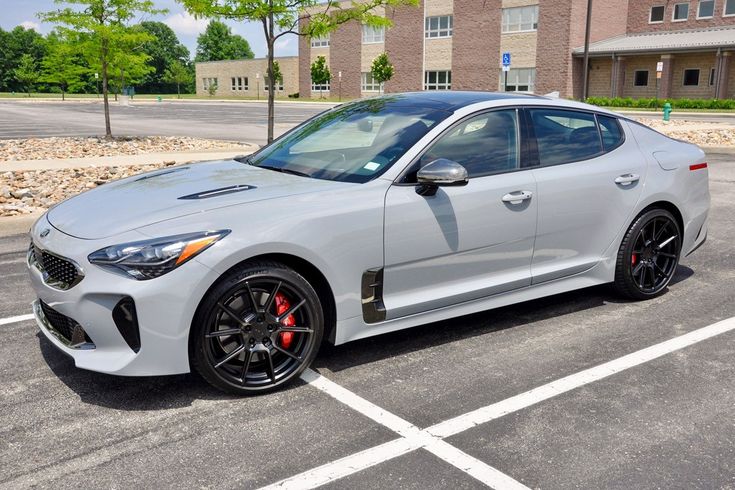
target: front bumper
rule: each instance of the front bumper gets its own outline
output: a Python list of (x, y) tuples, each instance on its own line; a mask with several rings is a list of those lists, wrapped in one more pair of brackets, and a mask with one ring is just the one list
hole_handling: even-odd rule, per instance
[[(176, 270), (155, 279), (142, 282), (89, 264), (86, 257), (92, 252), (110, 244), (110, 240), (86, 240), (72, 237), (52, 228), (44, 216), (34, 225), (31, 235), (36, 245), (78, 263), (84, 272), (84, 279), (65, 291), (46, 283), (43, 272), (29, 262), (29, 272), (32, 285), (39, 299), (34, 304), (34, 314), (40, 329), (53, 345), (73, 358), (77, 367), (104, 373), (129, 376), (166, 375), (189, 372), (188, 337), (191, 322), (200, 300), (219, 275), (194, 259)], [(124, 298), (131, 298), (135, 305), (140, 344), (137, 352), (129, 345), (113, 319), (113, 310)], [(50, 313), (66, 316), (79, 326), (81, 330), (67, 330), (66, 336), (57, 331), (43, 310), (41, 301)], [(131, 232), (113, 240), (121, 242), (141, 239), (141, 233)], [(49, 230), (50, 234), (42, 239), (40, 230)]]

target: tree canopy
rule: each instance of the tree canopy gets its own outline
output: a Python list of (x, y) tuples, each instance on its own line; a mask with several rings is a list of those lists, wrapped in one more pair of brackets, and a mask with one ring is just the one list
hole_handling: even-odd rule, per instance
[(252, 59), (254, 55), (247, 40), (237, 34), (233, 34), (231, 28), (224, 23), (216, 20), (211, 20), (207, 26), (206, 31), (199, 35), (197, 42), (197, 51), (195, 61), (199, 62), (204, 61), (213, 61), (243, 59)]
[(141, 50), (150, 57), (148, 62), (155, 70), (145, 76), (137, 90), (146, 93), (170, 93), (174, 87), (172, 82), (167, 81), (166, 73), (176, 62), (188, 69), (190, 54), (188, 48), (181, 43), (173, 30), (167, 25), (161, 22), (151, 21), (143, 21), (139, 26), (151, 36), (150, 40), (142, 44)]
[(18, 26), (9, 31), (0, 30), (0, 91), (20, 91), (24, 90), (23, 85), (15, 78), (15, 71), (18, 67), (24, 54), (30, 55), (36, 64), (40, 64), (46, 53), (46, 41), (42, 35), (32, 29), (27, 29), (21, 26)]
[(382, 84), (391, 79), (394, 73), (394, 68), (389, 59), (387, 53), (384, 52), (374, 59), (371, 66), (371, 74), (374, 80), (380, 84), (382, 89)]

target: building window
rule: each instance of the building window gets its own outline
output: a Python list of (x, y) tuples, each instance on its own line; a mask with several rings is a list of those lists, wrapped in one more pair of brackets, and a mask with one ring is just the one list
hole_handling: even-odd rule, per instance
[(451, 71), (426, 71), (425, 74), (424, 90), (451, 90)]
[(716, 72), (715, 68), (712, 68), (710, 72), (709, 84), (710, 86), (714, 86), (715, 84), (716, 76)]
[(381, 84), (376, 81), (373, 76), (371, 72), (362, 72), (361, 75), (362, 81), (362, 85), (361, 90), (364, 92), (379, 92), (381, 89)]
[(684, 69), (683, 84), (685, 86), (699, 86), (700, 69)]
[(452, 14), (447, 16), (440, 16), (426, 17), (425, 22), (425, 38), (444, 38), (452, 36), (453, 28), (453, 18)]
[(312, 48), (316, 48), (329, 47), (330, 43), (330, 38), (328, 34), (327, 36), (318, 38), (312, 38), (311, 41), (311, 46)]
[(735, 0), (726, 0), (725, 5), (724, 12), (724, 16), (735, 16)]
[(236, 91), (237, 89), (237, 78), (233, 77), (231, 79), (231, 89), (232, 91)]
[[(283, 81), (278, 82), (278, 80), (275, 85), (276, 92), (277, 91), (283, 91), (284, 89)], [(265, 76), (264, 79), (264, 90), (267, 91), (269, 90), (269, 80), (267, 76)]]
[(204, 90), (209, 90), (210, 86), (218, 87), (218, 79), (216, 78), (203, 78), (203, 86)]
[(532, 6), (508, 8), (503, 9), (502, 14), (502, 32), (505, 33), (517, 32), (536, 31), (538, 27), (538, 5)]
[(507, 86), (505, 83), (505, 73), (501, 73), (501, 84), (504, 84), (506, 92), (534, 92), (535, 76), (536, 68), (520, 68), (518, 69), (510, 69), (507, 74)]
[(703, 19), (712, 18), (714, 15), (715, 0), (700, 0), (698, 6), (697, 19)]
[(688, 19), (689, 7), (689, 3), (679, 3), (674, 5), (674, 8), (672, 16), (672, 22), (678, 22), (685, 21)]
[(664, 21), (665, 11), (665, 6), (652, 6), (650, 12), (649, 23), (661, 23)]
[(382, 27), (374, 27), (366, 25), (362, 25), (362, 43), (368, 44), (369, 43), (380, 43), (384, 42), (385, 32), (385, 28), (381, 26)]
[(312, 84), (311, 88), (312, 92), (329, 92), (330, 90), (330, 82), (328, 82), (324, 84), (316, 84), (312, 82)]
[(636, 70), (634, 74), (634, 86), (639, 87), (647, 87), (649, 79), (649, 70)]
[(231, 80), (232, 87), (232, 91), (239, 91), (248, 90), (248, 77), (232, 77)]

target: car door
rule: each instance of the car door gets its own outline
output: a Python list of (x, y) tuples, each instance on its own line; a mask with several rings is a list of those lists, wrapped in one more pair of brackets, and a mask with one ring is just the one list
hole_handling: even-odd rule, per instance
[(628, 225), (641, 194), (646, 165), (635, 144), (626, 144), (624, 129), (616, 118), (579, 111), (562, 110), (555, 108), (527, 108), (529, 120), (536, 139), (540, 166), (532, 171), (537, 183), (538, 225), (532, 264), (533, 284), (539, 283), (582, 272), (597, 264), (621, 229)]
[[(395, 318), (443, 307), (526, 286), (531, 282), (530, 268), (537, 216), (536, 187), (532, 173), (526, 168), (519, 133), (519, 112), (515, 109), (489, 111), (469, 117), (455, 125), (432, 143), (402, 179), (388, 190), (385, 201), (383, 299), (387, 319)], [(445, 158), (462, 164), (469, 173), (469, 183), (463, 187), (439, 187), (434, 196), (421, 196), (416, 191), (416, 172), (421, 166), (440, 158)]]

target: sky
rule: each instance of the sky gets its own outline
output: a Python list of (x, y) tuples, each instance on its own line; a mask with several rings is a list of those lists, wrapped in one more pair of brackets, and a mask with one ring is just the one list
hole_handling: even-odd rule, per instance
[[(0, 0), (0, 29), (9, 30), (18, 25), (35, 29), (42, 34), (46, 34), (53, 29), (53, 25), (41, 22), (35, 14), (61, 8), (52, 0)], [(204, 19), (196, 19), (186, 13), (181, 5), (174, 0), (154, 0), (156, 8), (169, 10), (167, 14), (137, 19), (138, 21), (149, 20), (155, 20), (164, 22), (174, 30), (182, 43), (190, 50), (192, 59), (195, 53), (197, 37), (206, 27), (208, 21)], [(224, 21), (232, 28), (233, 32), (242, 36), (248, 41), (256, 57), (264, 57), (266, 53), (266, 48), (261, 24), (228, 21)], [(278, 40), (276, 46), (276, 56), (288, 56), (297, 54), (298, 38), (294, 35), (286, 35)]]

